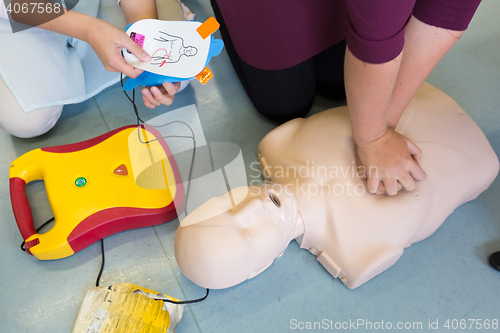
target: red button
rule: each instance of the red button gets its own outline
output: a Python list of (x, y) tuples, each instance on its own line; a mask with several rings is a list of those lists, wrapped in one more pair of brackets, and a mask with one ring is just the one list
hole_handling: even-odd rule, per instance
[(128, 171), (127, 167), (123, 164), (122, 164), (116, 168), (113, 172), (115, 174), (119, 175), (126, 176), (128, 175)]

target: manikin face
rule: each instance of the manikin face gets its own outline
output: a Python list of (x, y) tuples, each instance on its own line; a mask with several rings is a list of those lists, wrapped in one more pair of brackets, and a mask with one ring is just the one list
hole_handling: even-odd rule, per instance
[[(203, 287), (214, 289), (226, 288), (237, 284), (258, 274), (270, 265), (273, 261), (286, 247), (294, 235), (297, 219), (297, 206), (294, 195), (287, 192), (278, 184), (236, 188), (221, 197), (212, 198), (187, 216), (182, 222), (177, 231), (175, 242), (175, 254), (179, 267), (186, 276), (195, 283)], [(241, 201), (235, 205), (231, 204), (235, 200)]]

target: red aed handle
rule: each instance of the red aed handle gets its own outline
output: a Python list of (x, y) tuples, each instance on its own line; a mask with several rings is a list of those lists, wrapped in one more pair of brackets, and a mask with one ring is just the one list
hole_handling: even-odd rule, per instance
[(23, 179), (16, 177), (10, 179), (10, 194), (12, 206), (16, 222), (23, 238), (25, 240), (37, 233), (36, 232), (33, 223), (33, 219), (31, 210), (25, 190), (26, 183)]

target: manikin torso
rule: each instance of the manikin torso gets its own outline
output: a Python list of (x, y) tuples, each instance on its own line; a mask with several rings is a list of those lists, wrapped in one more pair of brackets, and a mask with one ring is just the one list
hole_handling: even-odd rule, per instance
[[(491, 184), (498, 171), (498, 159), (480, 129), (466, 113), (452, 100), (442, 92), (426, 84), (420, 90), (403, 114), (396, 130), (411, 140), (423, 150), (421, 167), (427, 172), (427, 179), (410, 192), (402, 191), (393, 197), (373, 195), (365, 191), (357, 175), (358, 171), (355, 164), (354, 144), (349, 123), (347, 108), (340, 108), (320, 113), (305, 119), (296, 119), (269, 133), (260, 143), (258, 152), (268, 180), (284, 185), (289, 184), (296, 197), (305, 228), (300, 246), (318, 255), (318, 259), (334, 277), (339, 277), (350, 288), (355, 288), (394, 264), (403, 253), (404, 248), (431, 235), (458, 206), (475, 198)], [(307, 177), (302, 177), (297, 171), (296, 178), (292, 171), (302, 169), (302, 175), (306, 174), (303, 167), (307, 167)]]
[[(430, 236), (458, 206), (475, 198), (489, 186), (497, 175), (499, 166), (498, 159), (483, 133), (470, 117), (448, 95), (425, 83), (403, 114), (396, 130), (422, 149), (422, 166), (428, 177), (411, 192), (401, 191), (394, 197), (383, 195), (378, 196), (368, 193), (358, 175), (363, 169), (356, 168), (354, 146), (347, 108), (343, 107), (325, 111), (304, 119), (295, 119), (270, 132), (260, 143), (258, 153), (264, 178), (280, 185), (295, 196), (297, 213), (294, 234), (301, 247), (313, 253), (330, 274), (341, 279), (350, 288), (356, 288), (388, 268), (400, 258), (405, 248)], [(198, 227), (204, 224), (230, 223), (245, 216), (249, 219), (254, 218), (242, 206), (251, 199), (246, 199), (228, 211), (192, 226), (179, 227), (176, 238), (176, 258), (183, 273), (196, 283), (205, 287), (219, 288), (228, 287), (244, 280), (236, 277), (231, 281), (206, 272), (211, 268), (200, 263), (214, 256), (223, 257), (219, 251), (228, 251), (212, 244), (204, 245), (204, 237), (230, 239), (235, 232), (224, 228), (215, 235)], [(242, 254), (243, 267), (236, 267), (234, 258), (228, 260), (228, 268), (220, 260), (214, 264), (223, 275), (233, 270), (242, 270), (240, 276), (253, 277), (268, 266), (274, 257), (284, 250), (268, 243), (271, 254), (252, 249), (258, 259), (254, 262)], [(252, 231), (252, 247), (265, 227), (263, 223), (260, 232)], [(204, 210), (214, 209), (209, 200)], [(196, 244), (198, 255), (190, 250)], [(269, 214), (275, 217), (281, 214)]]

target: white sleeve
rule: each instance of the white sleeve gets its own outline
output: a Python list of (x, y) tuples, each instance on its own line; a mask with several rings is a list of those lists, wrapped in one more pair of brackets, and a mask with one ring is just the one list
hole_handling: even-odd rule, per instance
[(4, 19), (7, 20), (9, 19), (8, 16), (5, 5), (5, 2), (3, 1), (1, 1), (0, 8), (0, 19)]

